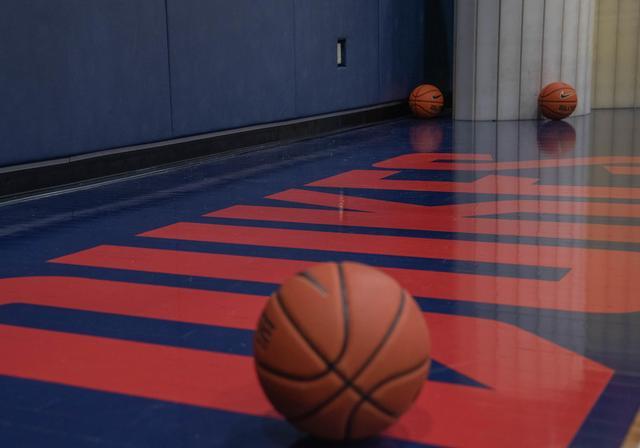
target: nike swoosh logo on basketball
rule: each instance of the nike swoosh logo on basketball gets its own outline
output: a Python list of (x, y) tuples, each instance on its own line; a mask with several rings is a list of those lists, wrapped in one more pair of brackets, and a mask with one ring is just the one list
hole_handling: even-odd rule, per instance
[(439, 99), (442, 95), (434, 95), (433, 94), (432, 99), (436, 100), (434, 99)]
[(573, 95), (573, 93), (569, 92), (570, 93), (566, 93), (563, 91), (560, 92), (560, 97), (561, 99), (565, 99)]

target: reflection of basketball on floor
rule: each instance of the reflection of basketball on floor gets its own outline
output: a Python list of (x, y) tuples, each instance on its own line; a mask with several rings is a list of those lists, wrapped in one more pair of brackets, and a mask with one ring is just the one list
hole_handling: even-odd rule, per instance
[(576, 146), (576, 134), (575, 130), (571, 124), (563, 121), (547, 121), (537, 127), (537, 139), (538, 149), (548, 155), (558, 157), (574, 150)]
[(416, 152), (426, 153), (433, 152), (438, 150), (444, 138), (444, 133), (441, 121), (426, 121), (415, 125), (410, 128), (410, 139), (411, 149)]

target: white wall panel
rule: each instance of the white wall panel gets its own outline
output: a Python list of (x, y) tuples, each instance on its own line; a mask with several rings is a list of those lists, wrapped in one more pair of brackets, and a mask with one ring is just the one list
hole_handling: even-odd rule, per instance
[(497, 114), (498, 120), (508, 120), (519, 116), (521, 70), (522, 38), (523, 0), (501, 0), (500, 11), (499, 59), (498, 90), (498, 109)]
[(576, 114), (586, 113), (590, 110), (591, 44), (594, 17), (593, 10), (594, 0), (456, 0), (456, 45), (454, 87), (454, 118), (465, 120), (498, 120), (533, 119), (538, 116), (537, 98), (540, 89), (549, 82), (560, 81), (570, 82), (577, 89), (580, 107)]
[(586, 114), (590, 113), (593, 106), (592, 96), (593, 68), (593, 63), (595, 52), (595, 41), (594, 37), (596, 33), (596, 22), (597, 0), (590, 1), (589, 10), (589, 18), (587, 38), (585, 39), (587, 42), (587, 61), (585, 71), (586, 69), (586, 84), (582, 95), (585, 99), (582, 103), (582, 107), (579, 113)]
[(594, 33), (595, 39), (593, 61), (593, 72), (592, 95), (594, 108), (617, 108), (640, 107), (640, 0), (598, 0), (595, 16), (596, 28)]
[(617, 37), (617, 49), (616, 53), (613, 107), (633, 107), (635, 102), (635, 92), (637, 73), (638, 35), (638, 31), (640, 24), (640, 0), (620, 0), (618, 6)]
[(578, 40), (579, 22), (581, 5), (581, 0), (565, 0), (563, 7), (562, 42), (561, 71), (559, 79), (576, 87), (577, 83), (577, 74), (579, 39)]
[(617, 40), (618, 6), (619, 0), (598, 0), (598, 6), (596, 50), (596, 59), (594, 65), (594, 76), (593, 107), (599, 108), (613, 106), (616, 64)]
[(634, 70), (633, 70), (636, 75), (635, 84), (634, 95), (634, 107), (640, 107), (640, 23), (636, 31), (638, 35), (636, 41), (636, 66)]
[(564, 0), (545, 0), (545, 6), (543, 30), (542, 84), (542, 86), (552, 82), (561, 80), (562, 59), (563, 25)]
[[(577, 44), (576, 78), (575, 85), (577, 91), (586, 93), (590, 92), (591, 88), (587, 83), (587, 76), (589, 69), (589, 49), (592, 45), (591, 39), (578, 39)], [(582, 36), (589, 35), (590, 5), (587, 3), (579, 2), (578, 7), (578, 24), (577, 35)], [(582, 115), (588, 113), (586, 109), (586, 98), (578, 98), (578, 106), (576, 110), (576, 115)]]
[(538, 96), (541, 84), (542, 42), (543, 37), (541, 32), (544, 21), (544, 0), (540, 1), (525, 1), (523, 5), (522, 36), (521, 56), (522, 58), (521, 71), (519, 117), (521, 119), (535, 119), (538, 114)]
[(500, 0), (478, 0), (476, 44), (476, 54), (475, 107), (474, 120), (495, 120), (497, 113), (497, 96), (498, 92), (497, 71), (499, 60), (499, 52)]
[(475, 69), (476, 45), (475, 41), (476, 31), (476, 19), (477, 5), (475, 1), (461, 1), (456, 4), (455, 21), (455, 25), (456, 31), (454, 37), (455, 41), (454, 86), (455, 84), (454, 105), (454, 109), (458, 119), (465, 120), (474, 120)]

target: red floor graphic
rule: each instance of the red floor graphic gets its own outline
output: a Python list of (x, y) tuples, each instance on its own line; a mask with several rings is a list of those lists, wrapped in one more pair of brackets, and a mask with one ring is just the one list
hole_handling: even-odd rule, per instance
[[(310, 183), (306, 189), (288, 189), (267, 197), (274, 205), (239, 204), (204, 215), (212, 222), (179, 222), (135, 235), (142, 242), (153, 239), (401, 257), (492, 266), (496, 274), (405, 268), (379, 265), (416, 296), (448, 303), (472, 303), (591, 314), (635, 313), (640, 311), (640, 252), (555, 244), (554, 240), (581, 242), (640, 243), (640, 226), (616, 223), (570, 222), (537, 219), (539, 215), (633, 219), (640, 217), (640, 203), (574, 201), (587, 198), (627, 200), (640, 200), (640, 188), (539, 184), (537, 178), (489, 174), (472, 182), (393, 180), (403, 170), (433, 170), (490, 172), (601, 165), (613, 173), (634, 173), (637, 168), (621, 166), (640, 163), (640, 157), (600, 157), (495, 163), (488, 155), (409, 154), (376, 163), (372, 170), (355, 170)], [(487, 387), (428, 381), (414, 408), (385, 434), (400, 440), (448, 446), (561, 446), (571, 443), (615, 373), (613, 369), (515, 325), (485, 318), (426, 312), (425, 316), (433, 336), (434, 359)], [(257, 384), (251, 357), (0, 324), (0, 375), (16, 377), (278, 419)], [(264, 296), (76, 277), (45, 276), (0, 279), (0, 306), (18, 303), (135, 317), (252, 330), (265, 300)], [(104, 244), (49, 260), (51, 264), (277, 284), (314, 263), (307, 260)], [(517, 195), (521, 198), (438, 206), (427, 206), (341, 194), (322, 188)], [(413, 230), (466, 234), (467, 238), (419, 237), (357, 233), (362, 228)], [(349, 232), (261, 227), (259, 222), (344, 226)], [(547, 239), (541, 242), (491, 242), (470, 240), (469, 235), (490, 235)], [(530, 278), (523, 272), (544, 268), (549, 278)], [(218, 218), (245, 220), (253, 225), (223, 224)], [(330, 207), (326, 209), (296, 208), (291, 204)]]

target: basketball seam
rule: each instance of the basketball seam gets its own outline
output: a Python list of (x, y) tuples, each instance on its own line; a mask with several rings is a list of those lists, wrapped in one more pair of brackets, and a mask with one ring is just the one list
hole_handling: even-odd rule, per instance
[(346, 351), (349, 340), (349, 303), (346, 285), (342, 263), (337, 263), (338, 275), (341, 299), (342, 306), (343, 326), (344, 335), (342, 348), (336, 359), (332, 362), (334, 366), (340, 362)]
[(416, 103), (415, 102), (415, 106), (416, 110), (421, 111), (425, 113), (428, 113), (428, 111), (422, 104)]
[(431, 114), (431, 111), (423, 106), (422, 104), (418, 103), (416, 103), (416, 108), (420, 110), (424, 113), (428, 115)]
[(275, 306), (279, 307), (292, 328), (292, 330), (297, 332), (302, 338), (311, 348), (315, 355), (319, 357), (322, 362), (326, 365), (326, 369), (319, 373), (309, 376), (300, 375), (300, 376), (283, 371), (281, 371), (254, 357), (257, 365), (258, 366), (273, 375), (277, 375), (286, 379), (298, 381), (313, 381), (321, 378), (329, 373), (331, 369), (324, 356), (310, 344), (310, 341), (293, 320), (283, 305), (280, 299), (280, 295), (278, 291), (273, 294)]
[(560, 112), (553, 109), (549, 107), (543, 106), (541, 109), (549, 114), (561, 116), (563, 116), (564, 115)]
[(554, 89), (547, 92), (543, 91), (540, 96), (540, 98), (546, 98), (553, 94), (557, 92), (560, 92), (569, 88), (565, 86), (566, 87), (558, 87)]
[[(284, 315), (294, 328), (307, 344), (316, 354), (327, 366), (329, 370), (333, 370), (332, 365), (324, 355), (308, 336), (303, 332), (302, 333), (301, 328), (297, 322), (293, 318), (281, 299), (281, 293), (282, 292), (278, 291), (274, 294), (274, 298), (282, 310)], [(290, 376), (286, 374), (282, 376)]]
[(347, 441), (351, 440), (351, 436), (353, 431), (353, 424), (355, 416), (365, 402), (366, 400), (362, 399), (354, 405), (351, 411), (348, 416), (344, 435), (343, 440)]
[(565, 115), (556, 112), (551, 109), (545, 108), (543, 108), (543, 116), (544, 114), (547, 118), (556, 119), (562, 119), (566, 117)]
[[(404, 312), (406, 300), (406, 293), (404, 289), (401, 289), (401, 296), (399, 305), (393, 320), (379, 343), (360, 368), (354, 375), (350, 381), (353, 382), (360, 376), (373, 361), (384, 347), (394, 331)], [(361, 396), (361, 402), (370, 401), (373, 399), (366, 393)], [(347, 420), (347, 425), (345, 428), (345, 439), (349, 439), (350, 429), (348, 424), (350, 420)], [(385, 413), (390, 414), (396, 418), (396, 414), (390, 411)]]
[(570, 88), (575, 91), (572, 86), (566, 85), (564, 87), (560, 87), (555, 89), (550, 92), (546, 93), (543, 92), (539, 97), (543, 99), (546, 98), (556, 92), (566, 90)]
[(294, 417), (290, 417), (290, 420), (304, 420), (314, 415), (330, 404), (346, 390), (351, 389), (357, 393), (361, 398), (369, 402), (380, 411), (395, 418), (395, 414), (387, 409), (381, 404), (367, 396), (354, 382), (364, 371), (368, 367), (385, 345), (393, 331), (397, 325), (404, 311), (404, 306), (406, 302), (406, 294), (404, 290), (401, 290), (401, 299), (393, 320), (381, 340), (364, 362), (356, 373), (350, 379), (342, 372), (333, 366), (329, 367), (342, 379), (344, 384), (333, 394), (310, 410), (301, 415)]
[(431, 88), (429, 89), (415, 94), (415, 98), (418, 99), (428, 94), (439, 93), (441, 96), (441, 91), (440, 93), (439, 89)]
[(549, 104), (564, 104), (568, 105), (573, 104), (577, 104), (577, 100), (570, 101), (562, 100), (546, 100), (540, 103), (541, 107), (542, 106)]
[(444, 103), (442, 101), (431, 99), (420, 99), (415, 101), (414, 100), (414, 104), (421, 105), (436, 105), (440, 106)]
[(341, 350), (334, 362), (330, 361), (307, 335), (299, 324), (293, 317), (285, 305), (282, 299), (282, 291), (278, 290), (274, 295), (275, 300), (282, 310), (284, 315), (289, 321), (297, 332), (305, 341), (312, 350), (327, 364), (329, 371), (333, 370), (336, 363), (340, 361), (346, 350), (348, 335), (348, 303), (345, 296), (342, 275), (342, 270), (340, 264), (334, 263), (338, 269), (342, 303), (343, 307), (343, 316), (345, 333)]
[(272, 367), (265, 363), (256, 359), (256, 365), (270, 374), (284, 378), (293, 381), (303, 382), (307, 382), (314, 381), (320, 379), (325, 376), (331, 371), (328, 367), (321, 372), (312, 376), (300, 376), (286, 372), (282, 371)]
[(401, 372), (396, 373), (380, 381), (365, 393), (369, 395), (377, 391), (378, 389), (391, 382), (413, 373), (423, 367), (431, 361), (431, 357), (428, 355), (425, 359), (418, 363), (414, 366), (407, 369)]
[[(370, 395), (377, 391), (378, 389), (391, 382), (412, 374), (426, 365), (432, 360), (428, 355), (427, 358), (418, 364), (403, 371), (392, 375), (380, 381), (368, 391), (364, 395), (359, 402), (355, 404), (351, 411), (347, 420), (347, 425), (344, 439), (349, 441), (353, 428), (353, 421), (357, 412), (363, 404), (371, 399)], [(393, 417), (398, 417), (396, 413), (391, 413)]]
[(324, 287), (317, 279), (307, 272), (305, 271), (304, 271), (300, 273), (299, 272), (298, 276), (304, 279), (323, 295), (326, 296), (328, 295), (327, 291)]
[[(371, 353), (365, 360), (358, 370), (351, 378), (347, 378), (342, 372), (336, 370), (336, 372), (344, 382), (343, 386), (314, 408), (308, 411), (304, 414), (295, 418), (301, 420), (308, 418), (321, 410), (335, 400), (346, 390), (350, 388), (363, 398), (366, 394), (353, 382), (364, 372), (384, 346), (396, 327), (403, 313), (406, 300), (405, 292), (401, 290), (401, 300), (392, 322), (383, 336), (381, 340)], [(392, 412), (387, 410), (384, 406), (376, 402), (366, 399), (373, 405), (379, 408), (381, 412), (394, 416)]]
[(566, 117), (569, 115), (566, 115), (557, 111), (546, 105), (542, 105), (541, 108), (544, 111), (546, 111), (546, 116), (550, 118), (556, 118), (561, 119)]
[(358, 370), (349, 381), (354, 381), (362, 374), (384, 347), (395, 329), (403, 314), (406, 301), (406, 295), (404, 290), (401, 290), (401, 298), (393, 320), (386, 331), (381, 340)]

